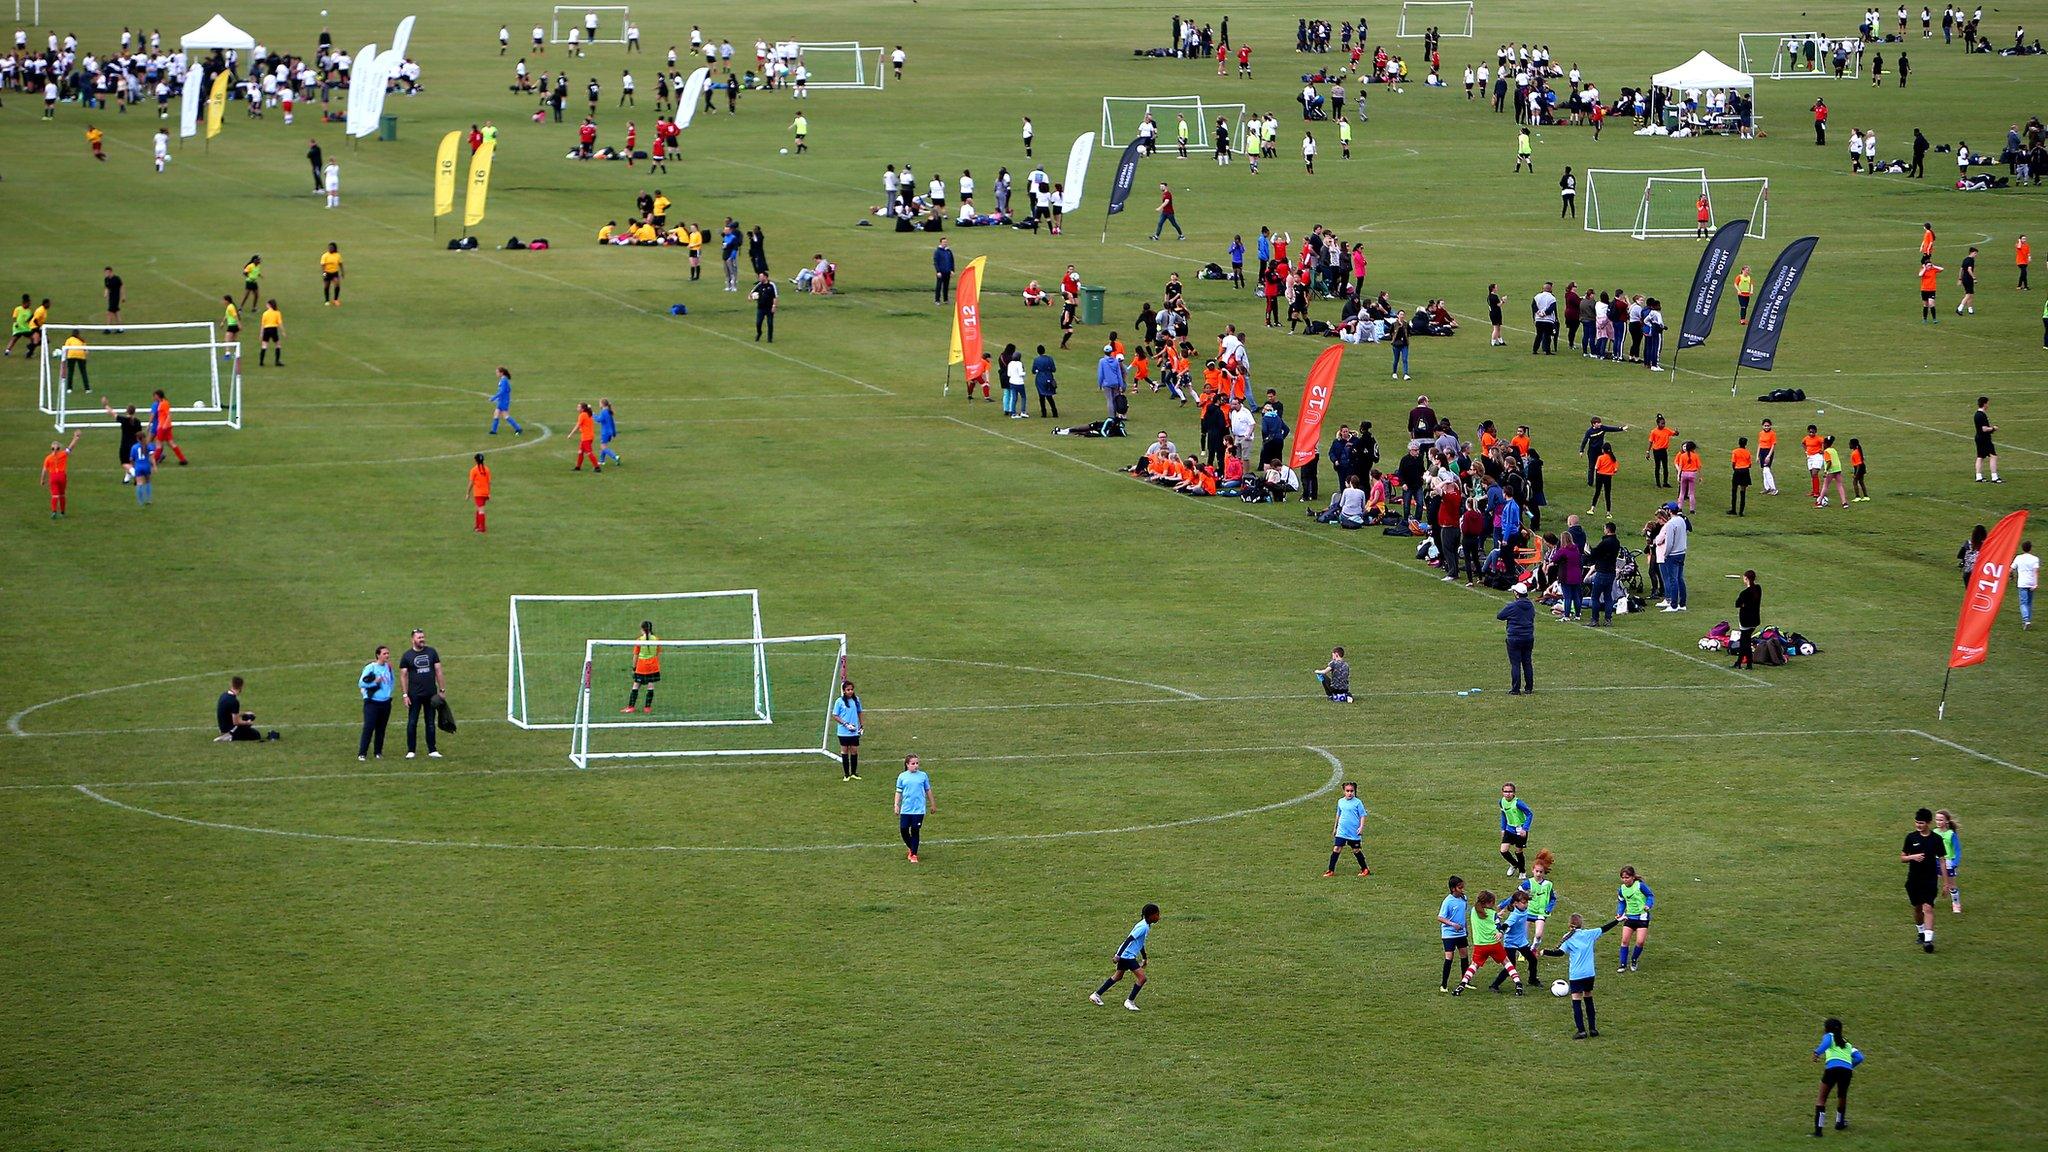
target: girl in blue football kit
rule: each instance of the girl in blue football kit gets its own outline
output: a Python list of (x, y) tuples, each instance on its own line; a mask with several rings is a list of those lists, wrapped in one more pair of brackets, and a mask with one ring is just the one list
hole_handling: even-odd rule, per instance
[(494, 413), (489, 431), (492, 435), (497, 434), (500, 422), (508, 423), (515, 435), (523, 435), (523, 429), (510, 415), (510, 410), (512, 395), (512, 384), (509, 369), (500, 366), (497, 371), (497, 377), (492, 401)]
[[(1637, 970), (1637, 965), (1647, 940), (1651, 910), (1654, 906), (1654, 896), (1649, 887), (1632, 866), (1624, 866), (1619, 875), (1621, 883), (1617, 890), (1617, 917), (1621, 925), (1620, 943), (1617, 971), (1632, 972)], [(1631, 951), (1631, 935), (1635, 943)]]

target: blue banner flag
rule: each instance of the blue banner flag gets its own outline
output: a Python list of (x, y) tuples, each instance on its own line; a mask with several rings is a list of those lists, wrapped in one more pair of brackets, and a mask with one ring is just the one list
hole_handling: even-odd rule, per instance
[(1749, 221), (1745, 219), (1728, 222), (1717, 229), (1700, 258), (1683, 318), (1678, 346), (1681, 350), (1703, 344), (1711, 333), (1719, 300), (1730, 272), (1734, 267)]
[(1114, 215), (1123, 211), (1128, 197), (1132, 190), (1141, 150), (1141, 140), (1134, 139), (1123, 152), (1118, 163), (1108, 203), (1107, 214)]
[(1802, 279), (1818, 238), (1809, 236), (1796, 240), (1782, 251), (1764, 280), (1748, 327), (1738, 363), (1738, 367), (1762, 371), (1771, 371), (1793, 293)]

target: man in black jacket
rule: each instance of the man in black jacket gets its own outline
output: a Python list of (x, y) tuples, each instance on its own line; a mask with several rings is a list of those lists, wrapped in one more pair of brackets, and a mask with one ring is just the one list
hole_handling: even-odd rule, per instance
[(1420, 521), (1423, 510), (1422, 485), (1425, 463), (1421, 455), (1419, 443), (1411, 443), (1407, 452), (1397, 464), (1396, 474), (1403, 486), (1403, 515), (1405, 520)]
[(1733, 667), (1740, 669), (1752, 668), (1754, 639), (1760, 625), (1762, 592), (1754, 569), (1743, 572), (1743, 586), (1736, 599), (1737, 623), (1736, 658)]
[(1497, 613), (1497, 619), (1505, 622), (1507, 647), (1511, 673), (1511, 695), (1534, 694), (1533, 666), (1533, 647), (1535, 636), (1535, 606), (1530, 597), (1530, 586), (1526, 583), (1519, 583), (1513, 586), (1514, 598)]

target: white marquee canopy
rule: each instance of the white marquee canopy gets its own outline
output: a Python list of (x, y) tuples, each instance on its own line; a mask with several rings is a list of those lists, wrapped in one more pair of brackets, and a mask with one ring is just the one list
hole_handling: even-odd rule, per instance
[(181, 49), (192, 50), (231, 49), (252, 52), (256, 45), (253, 37), (235, 26), (222, 15), (216, 14), (203, 26), (181, 37)]

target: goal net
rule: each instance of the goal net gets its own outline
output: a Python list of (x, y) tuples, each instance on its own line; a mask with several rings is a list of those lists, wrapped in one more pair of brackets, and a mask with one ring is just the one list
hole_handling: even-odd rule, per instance
[(1768, 179), (1762, 178), (1695, 179), (1684, 177), (1652, 177), (1647, 180), (1632, 236), (1637, 239), (1697, 235), (1701, 224), (1699, 218), (1700, 202), (1704, 197), (1708, 219), (1704, 223), (1710, 233), (1724, 221), (1748, 217), (1747, 235), (1761, 239), (1767, 237)]
[(1864, 47), (1859, 37), (1830, 37), (1811, 31), (1782, 33), (1739, 33), (1738, 38), (1738, 71), (1773, 79), (1812, 78), (1834, 78), (1837, 52), (1843, 56), (1842, 78), (1859, 78)]
[(1443, 37), (1472, 37), (1474, 33), (1474, 4), (1468, 0), (1405, 0), (1402, 6), (1396, 36), (1400, 38), (1422, 37), (1431, 26)]
[[(591, 43), (625, 44), (627, 39), (626, 33), (629, 22), (629, 6), (555, 5), (552, 10), (551, 43), (568, 43), (570, 28), (576, 28), (580, 42)], [(595, 17), (595, 29), (593, 32), (591, 17)]]
[(885, 87), (886, 70), (884, 49), (878, 46), (865, 46), (858, 42), (794, 42), (782, 45), (808, 70), (807, 87), (816, 89), (881, 90)]
[(757, 638), (763, 635), (757, 590), (742, 590), (591, 596), (514, 595), (510, 599), (507, 720), (527, 729), (566, 729), (574, 724), (587, 641), (593, 634), (616, 637), (639, 635), (642, 623), (652, 623), (655, 635), (667, 640)]
[(1121, 150), (1137, 137), (1145, 117), (1150, 114), (1158, 128), (1155, 144), (1161, 149), (1177, 146), (1177, 117), (1185, 116), (1188, 123), (1190, 149), (1213, 151), (1215, 126), (1219, 117), (1225, 121), (1231, 148), (1238, 149), (1243, 143), (1246, 108), (1242, 103), (1207, 103), (1197, 96), (1167, 96), (1163, 97), (1103, 97), (1102, 102), (1102, 126), (1097, 138), (1098, 147)]
[[(49, 323), (44, 328), (45, 347), (38, 369), (39, 410), (54, 418), (56, 429), (118, 427), (102, 402), (120, 411), (131, 405), (144, 415), (154, 403), (154, 391), (161, 390), (174, 409), (175, 425), (241, 427), (240, 342), (218, 339), (213, 322), (130, 324), (115, 332), (104, 331), (99, 325)], [(64, 342), (76, 331), (84, 347), (67, 349)]]
[(1632, 233), (1650, 180), (1656, 178), (1690, 182), (1695, 199), (1704, 186), (1708, 175), (1703, 167), (1659, 170), (1634, 170), (1588, 169), (1584, 175), (1585, 202), (1582, 214), (1584, 231), (1624, 234)]
[(584, 642), (580, 677), (573, 700), (571, 763), (586, 768), (595, 760), (630, 758), (833, 754), (830, 710), (845, 674), (847, 648), (843, 633), (811, 636), (689, 640), (591, 639)]

